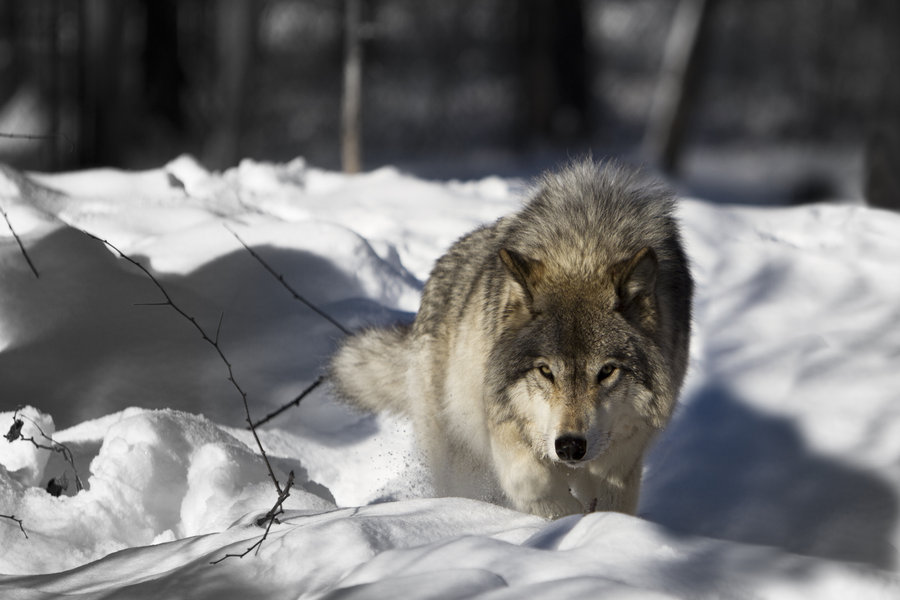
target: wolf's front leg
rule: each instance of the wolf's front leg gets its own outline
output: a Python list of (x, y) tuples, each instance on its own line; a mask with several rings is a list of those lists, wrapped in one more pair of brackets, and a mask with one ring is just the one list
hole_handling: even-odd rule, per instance
[(526, 441), (521, 438), (521, 434), (514, 424), (508, 422), (492, 427), (491, 445), (495, 469), (501, 488), (515, 509), (548, 518), (558, 518), (566, 515), (581, 513), (584, 509), (581, 503), (570, 493), (567, 480), (548, 463), (539, 459)]
[(636, 512), (639, 496), (642, 471), (642, 464), (639, 459), (625, 474), (613, 474), (598, 464), (591, 464), (579, 474), (578, 481), (572, 482), (572, 486), (578, 496), (592, 509), (598, 511), (614, 511), (634, 515)]

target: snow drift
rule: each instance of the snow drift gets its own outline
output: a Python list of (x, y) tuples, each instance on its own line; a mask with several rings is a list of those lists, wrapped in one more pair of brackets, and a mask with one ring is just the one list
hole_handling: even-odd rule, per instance
[[(82, 231), (107, 240), (151, 270), (173, 299), (219, 339), (257, 419), (290, 400), (315, 379), (342, 332), (291, 297), (240, 244), (233, 231), (310, 301), (348, 328), (412, 318), (431, 264), (456, 237), (519, 206), (523, 185), (495, 178), (474, 182), (428, 182), (387, 169), (352, 177), (321, 171), (297, 161), (282, 166), (247, 162), (216, 175), (185, 156), (157, 170), (140, 173), (100, 170), (52, 175), (0, 171), (0, 203), (12, 229), (0, 222), (0, 425), (5, 433), (15, 414), (24, 417), (22, 435), (48, 446), (61, 442), (72, 453), (74, 468), (59, 454), (23, 440), (0, 440), (0, 514), (21, 518), (27, 537), (11, 519), (0, 519), (0, 594), (5, 598), (343, 598), (380, 597), (501, 598), (581, 596), (643, 597), (895, 597), (900, 593), (898, 501), (900, 494), (900, 216), (844, 202), (789, 208), (725, 208), (694, 200), (680, 201), (679, 212), (697, 286), (691, 370), (679, 410), (647, 461), (639, 517), (600, 513), (550, 522), (472, 500), (433, 499), (406, 421), (356, 414), (335, 403), (326, 385), (267, 425), (260, 435), (279, 477), (297, 475), (285, 514), (256, 554), (209, 564), (229, 553), (241, 553), (263, 534), (254, 522), (271, 507), (276, 495), (244, 421), (242, 403), (220, 359), (139, 270)], [(50, 479), (70, 484), (58, 498), (44, 491)], [(13, 229), (40, 277), (27, 264)], [(75, 491), (75, 470), (86, 488)]]

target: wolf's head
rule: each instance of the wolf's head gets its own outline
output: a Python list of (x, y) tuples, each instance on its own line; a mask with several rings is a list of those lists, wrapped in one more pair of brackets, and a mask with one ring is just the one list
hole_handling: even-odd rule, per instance
[(495, 418), (513, 419), (539, 456), (572, 466), (579, 466), (615, 448), (616, 442), (650, 434), (664, 425), (671, 411), (670, 374), (662, 358), (659, 341), (660, 319), (657, 294), (658, 258), (652, 247), (645, 247), (629, 258), (588, 276), (571, 277), (554, 265), (507, 248), (498, 253), (510, 280), (505, 313), (506, 327), (492, 353), (492, 386), (499, 401)]

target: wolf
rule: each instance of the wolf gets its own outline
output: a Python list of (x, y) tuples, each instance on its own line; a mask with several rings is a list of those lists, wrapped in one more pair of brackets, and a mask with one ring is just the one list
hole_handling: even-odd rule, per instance
[(413, 324), (362, 330), (344, 340), (330, 361), (328, 374), (339, 396), (364, 409), (409, 415), (438, 495), (477, 497), (548, 518), (595, 510), (636, 513), (644, 453), (655, 434), (665, 427), (675, 406), (688, 363), (693, 284), (674, 211), (673, 194), (664, 186), (627, 167), (581, 159), (540, 177), (530, 200), (517, 212), (463, 236), (437, 262), (423, 290), (421, 305)]

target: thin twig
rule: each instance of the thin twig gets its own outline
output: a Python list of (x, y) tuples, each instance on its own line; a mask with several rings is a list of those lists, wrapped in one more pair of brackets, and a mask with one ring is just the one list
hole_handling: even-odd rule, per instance
[(207, 343), (211, 345), (227, 368), (228, 380), (241, 396), (247, 421), (256, 443), (278, 495), (275, 505), (258, 524), (266, 523), (266, 529), (262, 537), (245, 553), (238, 555), (226, 555), (213, 564), (230, 557), (242, 557), (254, 549), (258, 549), (267, 537), (272, 525), (283, 511), (282, 506), (289, 495), (294, 481), (294, 474), (292, 470), (284, 487), (280, 484), (262, 444), (251, 417), (247, 395), (235, 379), (232, 365), (226, 356), (218, 342), (222, 319), (221, 315), (218, 323), (215, 339), (210, 337), (196, 319), (177, 305), (159, 281), (146, 267), (123, 252), (110, 242), (87, 232), (83, 233), (109, 247), (121, 257), (139, 269), (146, 275), (162, 294), (165, 299), (164, 304), (169, 306), (193, 325)]
[(217, 325), (215, 337), (214, 339), (215, 343), (219, 343), (218, 342), (220, 335), (222, 323), (224, 319), (224, 310), (220, 315), (220, 317)]
[(256, 521), (257, 526), (262, 527), (265, 523), (265, 530), (262, 536), (242, 553), (233, 553), (227, 554), (210, 563), (214, 565), (219, 563), (228, 558), (242, 558), (254, 551), (256, 555), (263, 542), (266, 540), (272, 525), (278, 521), (277, 517), (284, 513), (283, 506), (284, 501), (290, 496), (290, 491), (294, 482), (294, 472), (290, 471), (284, 490), (279, 496), (276, 502), (267, 514)]
[(311, 384), (298, 395), (295, 399), (272, 412), (253, 424), (253, 427), (258, 427), (266, 423), (286, 410), (291, 407), (296, 406), (311, 392), (324, 382), (325, 376), (321, 375)]
[[(232, 229), (226, 225), (226, 228), (251, 255), (256, 260), (296, 299), (325, 319), (346, 335), (351, 335), (351, 332), (338, 321), (314, 305), (288, 284), (284, 276), (276, 271)], [(289, 408), (296, 406), (310, 393), (325, 381), (326, 375), (321, 375), (293, 400), (283, 405), (253, 425), (255, 427), (266, 423)]]
[(70, 152), (74, 152), (75, 144), (67, 135), (60, 133), (45, 135), (8, 133), (4, 132), (0, 132), (0, 138), (15, 139), (19, 139), (29, 141), (45, 141), (59, 138), (68, 143)]
[(40, 277), (38, 272), (27, 252), (24, 245), (13, 227), (8, 215), (1, 205), (0, 207), (0, 213), (4, 218), (8, 227), (19, 247), (20, 251), (36, 278)]
[(127, 255), (109, 241), (98, 237), (88, 232), (83, 232), (88, 236), (104, 244), (114, 251), (118, 256), (132, 264), (145, 274), (163, 295), (165, 301), (158, 304), (169, 306), (186, 320), (200, 333), (203, 340), (211, 345), (227, 368), (228, 380), (241, 396), (248, 425), (250, 425), (255, 441), (267, 468), (270, 477), (279, 495), (283, 494), (281, 485), (276, 476), (266, 453), (253, 424), (246, 392), (242, 388), (235, 379), (232, 365), (223, 351), (217, 340), (210, 337), (196, 319), (176, 304), (165, 288), (159, 281), (144, 265)]
[(4, 515), (0, 515), (0, 518), (4, 518), (16, 522), (26, 539), (28, 539), (27, 533), (23, 525), (23, 520), (18, 518), (13, 515), (8, 515), (2, 514)]
[[(9, 431), (5, 436), (8, 441), (11, 442), (18, 440), (29, 442), (37, 448), (56, 452), (62, 455), (64, 460), (71, 466), (74, 474), (76, 486), (76, 493), (84, 489), (76, 467), (73, 453), (66, 445), (54, 440), (44, 432), (34, 420), (24, 415), (19, 415), (20, 408), (17, 408), (13, 416), (13, 424)], [(21, 432), (23, 422), (22, 419), (26, 420), (34, 426), (43, 438), (50, 442), (52, 446), (45, 445), (39, 442), (32, 437), (25, 437)]]
[(231, 229), (226, 224), (226, 228), (238, 241), (272, 276), (276, 278), (287, 291), (297, 300), (301, 302), (326, 320), (346, 335), (350, 335), (350, 331), (336, 320), (313, 304), (300, 294), (286, 282), (284, 276), (278, 273), (260, 257), (260, 255), (241, 239), (236, 232)]
[(164, 305), (168, 305), (191, 324), (200, 334), (203, 340), (211, 345), (227, 368), (228, 380), (241, 396), (245, 412), (246, 419), (267, 469), (268, 474), (276, 489), (278, 497), (274, 506), (265, 516), (260, 523), (266, 522), (266, 528), (262, 537), (246, 552), (240, 555), (226, 555), (216, 562), (232, 557), (243, 557), (253, 549), (258, 549), (268, 536), (269, 531), (279, 515), (283, 512), (282, 505), (289, 495), (294, 481), (294, 472), (290, 472), (284, 488), (276, 476), (270, 461), (256, 430), (250, 412), (247, 394), (235, 379), (232, 365), (225, 354), (218, 342), (223, 316), (221, 315), (216, 329), (215, 338), (211, 338), (197, 320), (176, 304), (165, 288), (159, 281), (146, 267), (123, 252), (110, 242), (87, 232), (83, 232), (88, 236), (102, 243), (111, 249), (121, 257), (142, 271), (158, 289), (165, 299)]
[(44, 140), (52, 139), (53, 136), (44, 135), (26, 134), (22, 134), (6, 133), (0, 132), (0, 137), (4, 138), (15, 139), (20, 139), (33, 141)]

